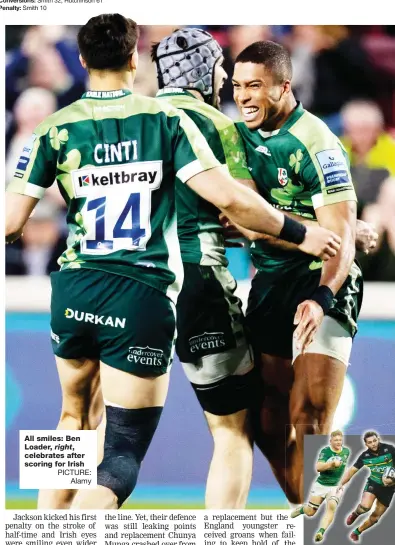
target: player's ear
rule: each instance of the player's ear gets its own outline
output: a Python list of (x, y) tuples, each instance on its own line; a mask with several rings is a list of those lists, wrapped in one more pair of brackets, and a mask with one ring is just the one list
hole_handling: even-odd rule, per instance
[(85, 61), (81, 55), (80, 53), (79, 58), (80, 63), (84, 69), (87, 69), (87, 66)]
[(283, 94), (286, 95), (290, 93), (291, 91), (291, 84), (290, 80), (286, 80), (283, 84)]
[(130, 59), (130, 68), (132, 72), (135, 72), (137, 70), (138, 64), (138, 53), (137, 48), (133, 53)]

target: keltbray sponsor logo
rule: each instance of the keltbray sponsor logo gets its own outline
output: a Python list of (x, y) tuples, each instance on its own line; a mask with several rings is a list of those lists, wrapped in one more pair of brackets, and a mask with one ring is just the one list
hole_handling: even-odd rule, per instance
[(65, 311), (65, 317), (69, 319), (73, 319), (80, 322), (91, 323), (97, 325), (101, 325), (118, 328), (125, 328), (126, 324), (126, 318), (121, 318), (117, 317), (96, 315), (91, 313), (85, 313), (87, 312), (67, 308)]
[(143, 347), (133, 346), (129, 348), (129, 353), (127, 359), (129, 362), (141, 365), (152, 366), (162, 366), (164, 362), (164, 357), (163, 350), (149, 347), (150, 346)]
[(205, 331), (204, 333), (190, 338), (189, 343), (191, 353), (198, 352), (204, 350), (219, 348), (226, 346), (225, 338), (225, 334), (222, 332), (213, 332), (209, 333)]
[(72, 171), (74, 194), (76, 198), (81, 197), (88, 197), (99, 192), (107, 191), (121, 187), (129, 187), (140, 191), (140, 188), (147, 187), (151, 190), (159, 189), (162, 179), (162, 161), (148, 161), (117, 165), (98, 167), (86, 167)]
[(153, 171), (143, 172), (137, 172), (129, 173), (124, 170), (117, 171), (113, 172), (110, 171), (108, 175), (101, 175), (90, 174), (82, 175), (78, 177), (78, 183), (80, 187), (89, 186), (102, 186), (138, 182), (147, 182), (150, 184), (154, 183), (158, 172)]

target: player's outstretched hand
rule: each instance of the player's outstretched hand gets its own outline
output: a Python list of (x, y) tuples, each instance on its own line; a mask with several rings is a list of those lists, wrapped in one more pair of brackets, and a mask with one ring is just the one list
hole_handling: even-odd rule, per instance
[(306, 233), (304, 241), (299, 245), (299, 249), (304, 252), (320, 258), (325, 261), (335, 256), (340, 247), (341, 239), (338, 235), (331, 231), (318, 225), (306, 226)]
[(313, 340), (315, 334), (323, 319), (324, 315), (322, 307), (316, 302), (312, 300), (306, 300), (298, 305), (294, 320), (294, 325), (298, 325), (294, 333), (294, 337), (296, 342), (296, 347), (303, 354)]
[(376, 247), (378, 238), (378, 234), (375, 229), (373, 225), (365, 222), (361, 220), (357, 220), (356, 227), (356, 249), (363, 252), (367, 255), (371, 251)]

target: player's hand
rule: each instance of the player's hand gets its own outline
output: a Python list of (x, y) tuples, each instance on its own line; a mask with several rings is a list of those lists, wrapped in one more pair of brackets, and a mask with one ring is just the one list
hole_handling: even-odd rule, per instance
[(20, 238), (21, 237), (23, 237), (23, 228), (18, 231), (10, 235), (6, 236), (6, 244), (9, 244), (14, 242)]
[(361, 220), (357, 220), (356, 227), (356, 249), (363, 252), (367, 254), (376, 247), (378, 238), (378, 234), (375, 229), (373, 225), (365, 222)]
[(222, 213), (221, 213), (219, 217), (221, 223), (223, 228), (224, 243), (225, 247), (230, 248), (237, 248), (244, 247), (244, 243), (240, 241), (236, 241), (233, 239), (240, 239), (244, 238), (242, 234), (232, 222)]
[(294, 333), (294, 338), (296, 342), (296, 347), (303, 354), (313, 340), (315, 334), (322, 322), (324, 315), (322, 307), (316, 302), (312, 300), (306, 300), (298, 305), (294, 320), (294, 325), (298, 325)]
[(340, 467), (341, 463), (341, 461), (339, 460), (335, 460), (332, 462), (332, 466), (335, 468), (336, 468)]
[(312, 226), (306, 226), (306, 233), (304, 241), (299, 245), (299, 249), (304, 252), (320, 258), (325, 261), (335, 256), (340, 247), (341, 239), (338, 235), (331, 231), (318, 225), (314, 225)]

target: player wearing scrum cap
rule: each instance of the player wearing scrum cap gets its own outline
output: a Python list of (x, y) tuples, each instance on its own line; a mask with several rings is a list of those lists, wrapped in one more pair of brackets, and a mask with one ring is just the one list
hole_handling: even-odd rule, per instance
[[(252, 445), (248, 409), (254, 399), (254, 390), (257, 382), (249, 346), (246, 338), (240, 300), (235, 296), (236, 282), (228, 270), (222, 226), (219, 217), (220, 211), (177, 180), (178, 191), (176, 197), (178, 234), (184, 270), (184, 282), (177, 304), (177, 332), (176, 351), (203, 410), (214, 442), (214, 450), (208, 476), (205, 502), (207, 508), (245, 508), (252, 474)], [(195, 28), (184, 28), (174, 32), (152, 47), (152, 58), (157, 68), (159, 99), (181, 109), (196, 123), (219, 162), (226, 166), (233, 177), (247, 183), (252, 181), (246, 162), (243, 144), (232, 120), (219, 111), (219, 92), (227, 76), (222, 67), (223, 57), (221, 46), (206, 31)]]
[(315, 536), (315, 542), (323, 541), (325, 532), (333, 521), (335, 513), (340, 500), (341, 494), (337, 487), (345, 470), (350, 453), (349, 449), (343, 445), (343, 433), (339, 430), (334, 430), (330, 436), (330, 445), (322, 449), (319, 455), (316, 465), (316, 469), (319, 474), (310, 492), (308, 504), (299, 507), (292, 511), (291, 517), (294, 518), (300, 515), (305, 515), (309, 517), (314, 516), (322, 503), (326, 500), (326, 510), (321, 522), (320, 527)]
[(370, 473), (363, 491), (361, 501), (357, 507), (348, 517), (346, 521), (346, 525), (352, 525), (360, 515), (369, 512), (372, 507), (375, 500), (376, 502), (374, 510), (366, 520), (350, 534), (351, 541), (359, 541), (361, 534), (378, 522), (388, 509), (392, 501), (395, 491), (395, 449), (394, 445), (381, 442), (378, 434), (374, 431), (369, 431), (364, 434), (363, 439), (367, 449), (359, 455), (353, 466), (347, 471), (340, 484), (339, 491), (345, 486), (361, 468), (365, 467), (369, 469)]

